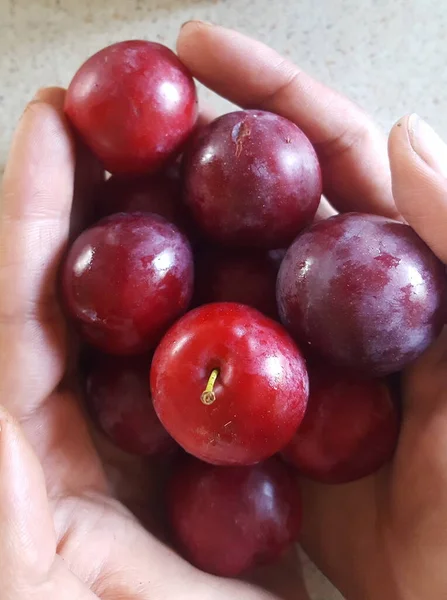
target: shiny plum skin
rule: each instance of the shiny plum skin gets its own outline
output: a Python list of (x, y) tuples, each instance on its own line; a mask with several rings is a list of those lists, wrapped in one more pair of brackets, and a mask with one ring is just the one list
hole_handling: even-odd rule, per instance
[(160, 422), (153, 407), (147, 375), (150, 360), (148, 356), (120, 357), (103, 355), (95, 359), (86, 380), (87, 403), (96, 423), (113, 444), (129, 454), (144, 456), (169, 453), (177, 446)]
[(279, 319), (276, 301), (276, 282), (279, 266), (276, 257), (270, 257), (269, 253), (262, 251), (232, 251), (228, 249), (209, 249), (196, 259), (195, 306), (215, 302), (234, 302), (247, 305), (258, 310), (273, 319)]
[[(206, 305), (189, 312), (168, 331), (155, 352), (151, 372), (151, 387), (155, 410), (168, 432), (187, 452), (206, 462), (223, 465), (242, 465), (253, 464), (273, 455), (290, 441), (303, 417), (307, 403), (308, 389), (307, 369), (302, 355), (283, 327), (250, 307), (233, 303), (216, 303)], [(214, 389), (215, 401), (210, 405), (202, 404), (201, 397), (213, 369), (220, 369)]]
[(67, 311), (73, 318), (83, 338), (93, 346), (110, 354), (137, 354), (153, 348), (174, 320), (188, 309), (193, 289), (193, 258), (189, 243), (176, 227), (157, 215), (142, 213), (120, 213), (102, 220), (79, 236), (70, 249), (63, 268), (62, 279), (63, 295)]
[(385, 380), (363, 378), (357, 374), (337, 368), (322, 366), (318, 369), (310, 369), (310, 394), (306, 414), (293, 439), (282, 452), (282, 456), (299, 470), (302, 475), (320, 482), (330, 484), (338, 484), (350, 482), (367, 476), (375, 472), (392, 458), (397, 443), (399, 432), (399, 417), (389, 388)]
[(289, 249), (281, 265), (277, 285), (277, 297), (281, 320), (289, 331), (301, 342), (309, 344), (311, 350), (325, 357), (332, 363), (359, 370), (369, 375), (383, 375), (399, 371), (415, 359), (435, 340), (443, 326), (447, 304), (447, 288), (445, 268), (426, 245), (408, 225), (382, 217), (357, 213), (349, 213), (318, 222), (303, 233)]
[(176, 157), (195, 127), (197, 116), (197, 99), (194, 81), (188, 71), (171, 50), (160, 44), (138, 40), (118, 42), (103, 49), (89, 58), (78, 70), (68, 88), (65, 103), (65, 111), (70, 121), (83, 139), (109, 172), (124, 175), (137, 175), (155, 171)]
[(258, 247), (273, 249), (288, 246), (302, 229), (311, 222), (318, 207), (322, 191), (321, 171), (316, 153), (309, 140), (297, 126), (286, 119), (268, 112), (249, 110), (230, 113), (219, 118), (200, 130), (188, 146), (184, 159), (185, 198), (203, 232), (214, 242), (241, 247)]
[(290, 544), (297, 539), (301, 524), (301, 498), (297, 482), (292, 471), (275, 458), (254, 466), (236, 467), (216, 467), (189, 458), (186, 463), (181, 463), (172, 476), (168, 489), (168, 508), (171, 526), (180, 550), (191, 563), (202, 570), (219, 576), (236, 577), (257, 565), (274, 562)]

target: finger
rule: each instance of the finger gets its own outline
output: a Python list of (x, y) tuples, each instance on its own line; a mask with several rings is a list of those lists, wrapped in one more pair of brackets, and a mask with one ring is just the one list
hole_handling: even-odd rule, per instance
[(103, 490), (104, 483), (101, 469), (83, 418), (73, 394), (63, 390), (55, 391), (63, 376), (67, 365), (67, 344), (65, 323), (58, 304), (57, 279), (59, 264), (67, 243), (73, 194), (75, 166), (74, 144), (63, 114), (64, 90), (53, 88), (41, 91), (24, 112), (14, 139), (4, 177), (0, 217), (0, 397), (6, 408), (22, 425), (45, 470), (49, 494), (61, 494), (93, 487), (95, 482)]
[(31, 585), (45, 577), (53, 564), (56, 552), (56, 537), (50, 511), (42, 468), (36, 456), (27, 442), (19, 426), (4, 409), (0, 407), (0, 578), (2, 582), (2, 598), (6, 590), (6, 598), (13, 597), (8, 595), (8, 589), (19, 582)]
[(179, 57), (199, 80), (219, 94), (244, 107), (259, 108), (280, 114), (294, 122), (305, 132), (315, 146), (321, 161), (325, 194), (337, 210), (359, 210), (397, 217), (397, 212), (392, 198), (388, 160), (386, 150), (386, 140), (363, 111), (342, 96), (313, 79), (269, 48), (234, 31), (193, 20), (182, 27), (177, 44)]
[(409, 115), (401, 119), (392, 129), (389, 139), (389, 153), (392, 176), (393, 193), (397, 207), (406, 220), (443, 262), (447, 264), (447, 146), (428, 124), (416, 115)]
[(19, 425), (4, 409), (0, 407), (0, 575), (2, 599), (29, 600), (94, 600), (98, 597), (90, 592), (67, 568), (66, 564), (56, 555), (57, 539), (46, 489), (44, 475), (39, 461), (25, 437)]
[(211, 122), (212, 121), (217, 118), (218, 115), (216, 113), (211, 107), (207, 106), (202, 107), (198, 118), (197, 125), (199, 128), (204, 126)]
[(8, 410), (19, 419), (33, 412), (40, 400), (48, 395), (61, 380), (65, 366), (65, 328), (57, 301), (57, 269), (67, 241), (73, 192), (75, 160), (73, 143), (62, 114), (64, 91), (57, 89), (42, 90), (25, 110), (14, 138), (4, 177), (0, 213), (0, 397), (6, 399)]

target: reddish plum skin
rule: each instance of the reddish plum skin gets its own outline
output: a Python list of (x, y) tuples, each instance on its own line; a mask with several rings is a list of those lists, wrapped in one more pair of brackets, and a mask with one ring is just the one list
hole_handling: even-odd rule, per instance
[(95, 421), (106, 436), (118, 447), (128, 453), (142, 456), (169, 453), (177, 446), (161, 424), (154, 410), (151, 398), (147, 372), (150, 360), (147, 356), (129, 357), (117, 357), (104, 355), (96, 359), (88, 375), (86, 385), (88, 406), (92, 413)]
[(195, 305), (200, 305), (215, 302), (234, 302), (247, 305), (258, 310), (273, 319), (279, 319), (276, 301), (276, 281), (279, 268), (276, 258), (271, 258), (267, 252), (234, 251), (217, 249), (213, 249), (202, 253), (196, 260)]
[(87, 144), (109, 172), (124, 175), (137, 175), (158, 170), (178, 154), (195, 127), (197, 116), (197, 99), (194, 81), (188, 71), (171, 50), (160, 44), (138, 40), (133, 40), (113, 44), (93, 55), (78, 70), (68, 88), (65, 104), (65, 111), (70, 121)]
[(189, 561), (202, 570), (219, 576), (236, 577), (257, 565), (274, 562), (288, 546), (297, 539), (301, 525), (301, 498), (297, 482), (292, 470), (274, 458), (258, 465), (241, 467), (218, 467), (205, 464), (190, 458), (186, 463), (181, 463), (173, 475), (168, 488), (168, 507), (171, 526), (180, 549)]
[[(304, 415), (308, 393), (307, 371), (302, 355), (282, 326), (249, 307), (233, 303), (215, 303), (198, 308), (188, 313), (173, 326), (162, 340), (155, 353), (151, 373), (151, 388), (156, 412), (168, 432), (187, 452), (206, 462), (223, 465), (242, 465), (253, 464), (273, 455), (290, 441)], [(215, 402), (207, 406), (200, 401), (212, 369), (220, 369), (215, 388)]]
[(195, 240), (196, 236), (191, 217), (187, 208), (182, 201), (182, 187), (179, 173), (174, 168), (155, 174), (151, 174), (131, 179), (112, 176), (102, 184), (97, 193), (95, 211), (97, 220), (116, 213), (145, 212), (157, 214), (178, 227), (181, 231), (185, 233), (190, 241)]
[(321, 172), (317, 156), (309, 140), (297, 126), (282, 117), (267, 112), (250, 110), (233, 112), (218, 118), (198, 132), (185, 153), (184, 167), (185, 179), (185, 200), (205, 234), (213, 241), (233, 246), (259, 247), (273, 249), (288, 246), (300, 230), (312, 221), (319, 204), (322, 191)]
[(186, 311), (191, 300), (193, 285), (193, 263), (192, 252), (188, 242), (176, 227), (157, 215), (140, 213), (120, 214), (104, 219), (78, 237), (70, 250), (64, 266), (62, 280), (65, 305), (69, 313), (74, 319), (83, 338), (95, 347), (110, 354), (137, 354), (153, 348), (174, 320)]
[(370, 375), (384, 375), (399, 371), (416, 358), (433, 342), (442, 329), (447, 303), (447, 286), (444, 266), (409, 226), (383, 217), (356, 213), (334, 216), (315, 224), (300, 236), (289, 249), (280, 268), (277, 285), (277, 297), (281, 320), (293, 335), (332, 363), (359, 370)]
[(310, 395), (306, 414), (292, 441), (282, 452), (284, 459), (298, 469), (302, 475), (320, 482), (330, 484), (338, 484), (350, 482), (367, 476), (375, 472), (391, 459), (397, 444), (399, 432), (399, 417), (389, 389), (384, 380), (361, 378), (358, 374), (324, 366), (318, 370), (310, 369)]
[(179, 175), (174, 171), (169, 170), (155, 174), (151, 174), (130, 179), (114, 176), (106, 180), (97, 194), (96, 205), (96, 215), (98, 220), (105, 217), (121, 212), (148, 212), (157, 214), (176, 225), (176, 215), (181, 202), (181, 183)]

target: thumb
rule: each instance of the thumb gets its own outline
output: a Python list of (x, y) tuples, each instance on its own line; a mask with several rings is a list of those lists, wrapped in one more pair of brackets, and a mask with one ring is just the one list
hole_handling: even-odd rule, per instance
[(45, 579), (55, 559), (56, 549), (56, 538), (46, 490), (42, 468), (32, 449), (25, 438), (19, 425), (4, 409), (0, 407), (0, 578), (2, 590), (2, 598), (6, 588), (6, 598), (15, 597), (14, 588), (31, 588)]
[[(392, 128), (389, 139), (389, 153), (394, 200), (399, 211), (408, 223), (431, 248), (441, 261), (447, 264), (447, 146), (435, 131), (415, 113), (404, 117)], [(427, 415), (437, 415), (440, 408), (445, 411), (443, 389), (446, 383), (447, 330), (445, 330), (438, 341), (430, 347), (407, 372), (405, 389), (407, 393), (406, 407), (419, 418), (421, 412)]]
[(447, 264), (447, 146), (433, 129), (415, 113), (402, 118), (391, 130), (388, 147), (392, 177), (393, 195), (397, 208), (407, 222), (431, 248), (443, 262)]

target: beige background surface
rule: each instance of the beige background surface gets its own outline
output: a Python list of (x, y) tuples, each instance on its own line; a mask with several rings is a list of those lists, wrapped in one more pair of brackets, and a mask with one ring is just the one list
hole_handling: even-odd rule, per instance
[[(198, 18), (233, 27), (257, 37), (295, 60), (301, 67), (350, 96), (373, 114), (386, 130), (405, 112), (416, 111), (447, 137), (447, 45), (445, 41), (447, 30), (447, 12), (445, 2), (437, 0), (0, 0), (0, 171), (5, 162), (12, 130), (25, 104), (40, 86), (55, 84), (67, 85), (75, 70), (88, 55), (105, 45), (122, 39), (144, 37), (173, 46), (180, 24), (189, 19)], [(306, 575), (313, 600), (334, 600), (339, 597), (310, 564), (306, 564)], [(226, 110), (229, 105), (201, 90), (220, 112)]]

